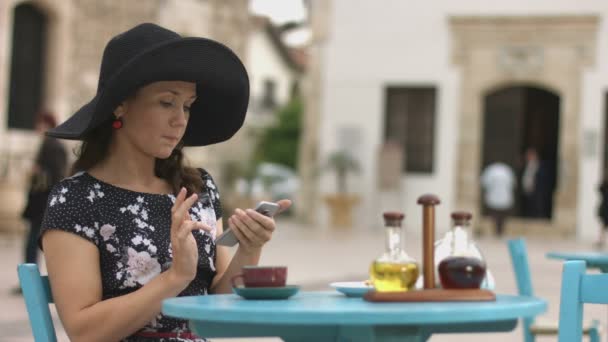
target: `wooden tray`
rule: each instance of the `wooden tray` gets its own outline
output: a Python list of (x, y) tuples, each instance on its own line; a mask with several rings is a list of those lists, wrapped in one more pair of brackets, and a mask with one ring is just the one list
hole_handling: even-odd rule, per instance
[(480, 289), (428, 289), (424, 290), (414, 290), (406, 292), (377, 292), (373, 290), (368, 292), (364, 295), (364, 299), (371, 302), (449, 302), (472, 301), (495, 301), (496, 297), (494, 293), (488, 290)]

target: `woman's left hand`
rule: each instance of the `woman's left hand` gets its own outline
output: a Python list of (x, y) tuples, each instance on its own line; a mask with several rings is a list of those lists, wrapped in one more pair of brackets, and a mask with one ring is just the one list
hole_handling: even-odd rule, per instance
[[(248, 253), (258, 252), (266, 242), (270, 240), (276, 227), (274, 219), (261, 214), (252, 209), (242, 210), (237, 208), (234, 213), (228, 220), (229, 225), (239, 241), (239, 248)], [(280, 207), (277, 214), (289, 208), (292, 203), (290, 200), (284, 199), (276, 202)]]

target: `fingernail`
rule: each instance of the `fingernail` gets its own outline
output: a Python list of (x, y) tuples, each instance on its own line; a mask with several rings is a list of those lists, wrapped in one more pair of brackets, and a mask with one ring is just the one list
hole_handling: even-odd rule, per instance
[(236, 210), (235, 210), (237, 214), (241, 214), (244, 212), (242, 210), (237, 208)]

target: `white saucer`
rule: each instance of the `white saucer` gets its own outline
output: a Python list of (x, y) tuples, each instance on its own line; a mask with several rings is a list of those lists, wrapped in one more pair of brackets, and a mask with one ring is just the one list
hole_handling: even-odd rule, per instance
[(362, 281), (354, 281), (352, 282), (334, 282), (330, 284), (331, 287), (344, 294), (348, 297), (361, 297), (374, 288), (372, 285), (369, 285)]

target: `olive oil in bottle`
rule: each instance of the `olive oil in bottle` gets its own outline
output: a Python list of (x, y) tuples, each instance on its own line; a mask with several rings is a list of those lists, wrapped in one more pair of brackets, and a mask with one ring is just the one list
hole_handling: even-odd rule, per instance
[(419, 267), (416, 261), (408, 255), (402, 248), (401, 240), (402, 230), (402, 222), (405, 214), (399, 212), (384, 212), (386, 245), (385, 252), (378, 258), (373, 261), (370, 267), (370, 279), (376, 291), (380, 292), (403, 291), (411, 290), (415, 284), (419, 274)]

